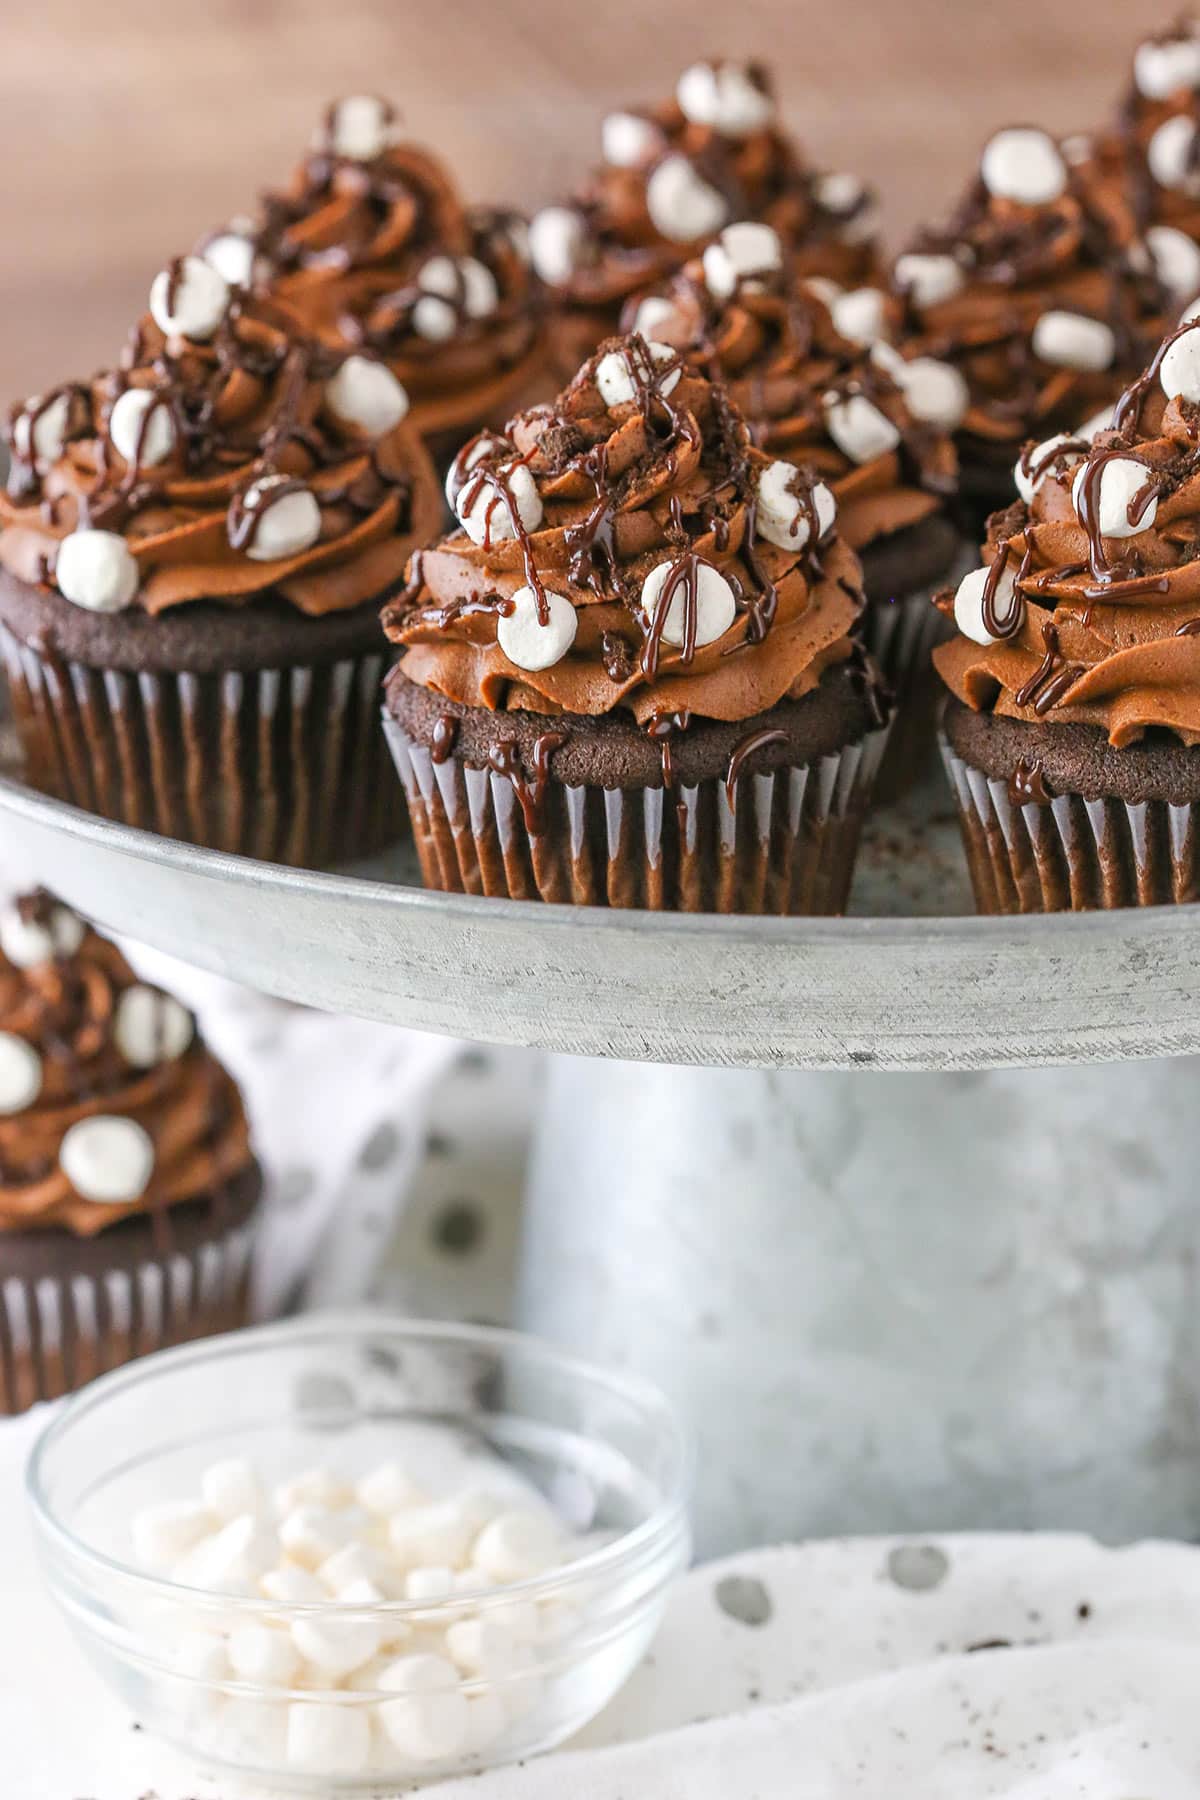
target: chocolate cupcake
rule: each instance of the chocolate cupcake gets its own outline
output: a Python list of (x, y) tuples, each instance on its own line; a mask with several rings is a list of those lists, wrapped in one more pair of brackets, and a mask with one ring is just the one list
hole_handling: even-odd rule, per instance
[(405, 651), (387, 686), (387, 730), (405, 788), (426, 884), (446, 890), (601, 905), (769, 913), (839, 911), (845, 902), (862, 814), (883, 743), (885, 709), (874, 669), (855, 634), (863, 605), (858, 560), (834, 530), (836, 500), (812, 472), (755, 450), (743, 419), (719, 382), (708, 380), (669, 347), (633, 336), (604, 343), (554, 405), (513, 420), (506, 438), (482, 437), (462, 451), (450, 485), (462, 529), (416, 556), (406, 596), (385, 614), (385, 629)]
[(269, 301), (248, 298), (200, 259), (184, 258), (160, 275), (119, 370), (55, 389), (18, 408), (9, 426), (13, 457), (7, 494), (0, 495), (0, 640), (31, 780), (42, 789), (109, 818), (221, 850), (315, 866), (367, 855), (395, 837), (402, 821), (387, 791), (375, 704), (385, 650), (378, 636), (378, 605), (401, 584), (407, 556), (438, 527), (442, 504), (430, 458), (406, 418), (407, 396), (388, 368), (363, 354), (331, 351), (298, 333), (291, 316)]
[(597, 344), (619, 327), (623, 307), (630, 296), (653, 287), (688, 260), (730, 223), (754, 219), (770, 224), (789, 245), (799, 271), (852, 287), (869, 278), (877, 266), (875, 200), (866, 185), (848, 173), (820, 173), (806, 165), (796, 144), (779, 128), (773, 90), (761, 64), (697, 62), (680, 76), (674, 98), (649, 109), (610, 113), (602, 127), (603, 162), (576, 196), (538, 212), (529, 225), (533, 264), (555, 299), (554, 339), (560, 373), (570, 376)]
[(866, 289), (834, 299), (833, 313), (840, 330), (865, 342), (890, 340), (907, 359), (931, 357), (959, 369), (970, 400), (958, 434), (961, 491), (971, 519), (979, 520), (1011, 498), (1013, 465), (1023, 443), (1074, 431), (1090, 416), (1111, 405), (1146, 362), (1179, 313), (1179, 299), (1163, 280), (1122, 195), (1100, 193), (1043, 130), (1020, 128), (1000, 131), (985, 146), (977, 178), (949, 223), (922, 231), (892, 267), (889, 292)]
[(501, 426), (510, 413), (548, 390), (538, 287), (528, 265), (525, 222), (515, 213), (465, 205), (444, 166), (426, 150), (397, 140), (393, 108), (376, 97), (356, 95), (330, 106), (311, 151), (284, 192), (265, 196), (258, 221), (236, 221), (208, 238), (197, 250), (229, 279), (269, 292), (294, 310), (303, 327), (334, 346), (351, 347), (383, 360), (403, 385), (411, 401), (410, 420), (439, 460), (448, 460), (467, 435), (486, 426)]
[(199, 1040), (191, 1014), (172, 997), (141, 983), (115, 946), (50, 897), (40, 892), (0, 909), (0, 1411), (10, 1414), (77, 1388), (105, 1370), (156, 1349), (233, 1328), (245, 1321), (253, 1228), (261, 1183), (238, 1090)]
[(1169, 336), (1148, 371), (1119, 402), (1113, 429), (1047, 452), (1022, 475), (1022, 499), (991, 521), (986, 563), (941, 602), (957, 622), (958, 636), (935, 651), (935, 663), (951, 694), (944, 723), (946, 761), (957, 794), (977, 904), (983, 912), (1031, 912), (1200, 900), (1200, 515), (1200, 322)]

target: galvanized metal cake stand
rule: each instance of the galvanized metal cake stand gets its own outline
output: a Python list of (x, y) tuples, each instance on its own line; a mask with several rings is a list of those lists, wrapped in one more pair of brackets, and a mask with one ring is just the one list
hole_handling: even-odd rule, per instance
[(704, 1551), (815, 1532), (1033, 1525), (1081, 1526), (1111, 1538), (1200, 1532), (1200, 1079), (1185, 1054), (1200, 1049), (1200, 907), (998, 921), (972, 917), (945, 790), (873, 822), (849, 918), (781, 921), (614, 913), (426, 894), (405, 856), (354, 875), (320, 876), (213, 854), (110, 824), (34, 793), (14, 777), (0, 781), (4, 869), (16, 862), (100, 922), (226, 976), (316, 1007), (553, 1053), (532, 1164), (518, 1313), (524, 1324), (664, 1381), (691, 1416), (700, 1440), (697, 1518)]

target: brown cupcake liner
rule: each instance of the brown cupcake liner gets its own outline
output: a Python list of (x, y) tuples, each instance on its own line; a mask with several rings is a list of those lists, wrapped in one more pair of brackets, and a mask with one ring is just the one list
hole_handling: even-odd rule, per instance
[(942, 736), (939, 747), (956, 796), (965, 849), (977, 910), (984, 915), (1103, 909), (1190, 902), (1200, 899), (1200, 803), (1176, 804), (1154, 800), (1138, 803), (1063, 793), (1044, 803), (1013, 801), (1006, 780), (989, 777), (963, 761)]
[(0, 652), (7, 670), (15, 721), (31, 783), (46, 793), (112, 820), (213, 849), (298, 866), (320, 867), (370, 856), (400, 836), (404, 821), (378, 725), (378, 696), (386, 659), (380, 651), (313, 665), (203, 675), (102, 670), (36, 651), (0, 623)]
[(451, 760), (435, 763), (427, 747), (414, 741), (395, 719), (385, 715), (384, 729), (402, 780), (425, 885), (436, 890), (518, 899), (655, 910), (787, 915), (840, 913), (846, 903), (862, 823), (889, 731), (886, 727), (810, 764), (741, 777), (731, 806), (724, 781), (714, 777), (690, 786), (621, 790), (550, 783), (532, 830), (510, 779)]

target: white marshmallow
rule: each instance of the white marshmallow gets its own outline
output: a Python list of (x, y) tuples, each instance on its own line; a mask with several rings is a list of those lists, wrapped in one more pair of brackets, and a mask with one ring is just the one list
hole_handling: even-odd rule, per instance
[(65, 446), (70, 419), (71, 401), (69, 393), (60, 393), (43, 408), (41, 395), (31, 398), (16, 419), (13, 436), (17, 455), (40, 464), (52, 463), (61, 454)]
[(259, 1582), (260, 1590), (265, 1597), (286, 1606), (323, 1603), (328, 1600), (328, 1590), (317, 1577), (307, 1569), (291, 1564), (285, 1564), (262, 1575)]
[(59, 1167), (80, 1197), (98, 1204), (128, 1204), (142, 1198), (156, 1164), (154, 1144), (146, 1130), (133, 1119), (98, 1114), (79, 1121), (66, 1131), (59, 1149)]
[[(562, 1561), (564, 1549), (563, 1533), (557, 1521), (548, 1514), (531, 1510), (512, 1510), (499, 1516), (486, 1526), (477, 1539), (472, 1552), (472, 1562), (497, 1583), (518, 1582), (538, 1575)], [(733, 594), (715, 568), (712, 573), (728, 595), (730, 624), (733, 616)], [(728, 628), (727, 624), (707, 636), (698, 635), (698, 642), (709, 642)], [(650, 583), (649, 577), (643, 589), (643, 608), (650, 614), (653, 602), (648, 604), (646, 590)], [(701, 589), (704, 572), (711, 565), (700, 563)], [(682, 642), (682, 624), (680, 620), (680, 637), (671, 641)]]
[[(1130, 508), (1135, 498), (1145, 490), (1154, 472), (1144, 463), (1132, 457), (1114, 457), (1102, 463), (1099, 475), (1091, 480), (1092, 505), (1098, 518), (1100, 532), (1103, 537), (1121, 539), (1134, 537), (1151, 528), (1155, 522), (1158, 502), (1156, 494), (1134, 522), (1129, 518)], [(1081, 507), (1089, 470), (1086, 464), (1078, 470), (1072, 489), (1073, 501), (1081, 523), (1085, 523)]]
[(321, 534), (321, 514), (317, 498), (309, 488), (284, 491), (276, 501), (271, 499), (272, 489), (284, 489), (288, 477), (269, 474), (252, 483), (243, 497), (243, 506), (258, 513), (257, 523), (244, 552), (251, 560), (272, 561), (296, 555), (312, 546)]
[(569, 651), (576, 637), (578, 616), (570, 601), (547, 588), (543, 589), (548, 618), (544, 624), (539, 617), (537, 596), (530, 586), (522, 586), (511, 595), (512, 612), (500, 614), (497, 623), (497, 641), (505, 656), (517, 667), (531, 672), (546, 669), (558, 663)]
[(580, 265), (588, 238), (586, 221), (576, 210), (561, 206), (550, 206), (534, 215), (529, 224), (529, 254), (534, 269), (542, 281), (551, 287), (568, 283)]
[(690, 122), (711, 128), (728, 137), (743, 138), (770, 125), (774, 113), (772, 98), (752, 79), (748, 70), (736, 64), (699, 62), (685, 70), (677, 82), (676, 97), (681, 110)]
[(294, 1702), (287, 1707), (286, 1756), (289, 1768), (316, 1775), (340, 1776), (360, 1774), (369, 1766), (371, 1753), (369, 1717), (366, 1706), (327, 1702)]
[(664, 327), (668, 327), (677, 318), (677, 309), (673, 300), (660, 296), (648, 296), (639, 302), (631, 328), (632, 332), (647, 338), (662, 339), (660, 335)]
[(1045, 465), (1040, 475), (1027, 472), (1020, 458), (1014, 466), (1014, 480), (1018, 493), (1027, 505), (1031, 504), (1040, 485), (1048, 476), (1057, 472), (1060, 466), (1066, 466), (1085, 460), (1084, 454), (1077, 451), (1070, 454), (1062, 463), (1052, 460), (1056, 451), (1062, 446), (1074, 441), (1074, 437), (1088, 435), (1083, 431), (1077, 434), (1057, 434), (1035, 445), (1028, 458), (1030, 471), (1036, 472), (1040, 466)]
[(372, 439), (380, 438), (400, 424), (409, 411), (409, 398), (406, 389), (386, 365), (369, 357), (356, 354), (346, 357), (325, 387), (326, 404), (338, 419), (363, 431)]
[(662, 143), (662, 135), (658, 127), (650, 120), (637, 114), (620, 111), (607, 115), (603, 120), (601, 130), (602, 153), (604, 161), (612, 167), (634, 168), (642, 166), (652, 158)]
[(396, 1461), (389, 1461), (373, 1469), (360, 1479), (355, 1490), (357, 1501), (367, 1512), (380, 1517), (387, 1517), (405, 1507), (424, 1503), (425, 1497), (422, 1491)]
[(81, 608), (104, 613), (121, 611), (131, 604), (138, 590), (139, 578), (138, 565), (122, 536), (104, 530), (78, 529), (59, 542), (53, 577), (64, 598)]
[(446, 1629), (446, 1647), (449, 1655), (458, 1668), (473, 1677), (490, 1675), (500, 1677), (507, 1672), (513, 1660), (515, 1641), (511, 1633), (492, 1619), (475, 1617), (456, 1620)]
[(287, 1709), (282, 1705), (236, 1697), (223, 1704), (216, 1725), (216, 1743), (219, 1754), (227, 1761), (237, 1766), (264, 1769), (277, 1769), (285, 1758)]
[(11, 1116), (25, 1110), (37, 1100), (43, 1086), (43, 1071), (41, 1059), (37, 1051), (22, 1037), (6, 1031), (0, 1031), (0, 1116)]
[(814, 191), (818, 206), (835, 216), (845, 215), (841, 231), (842, 241), (853, 242), (862, 240), (874, 233), (877, 223), (877, 208), (873, 202), (862, 204), (867, 197), (866, 187), (860, 178), (850, 172), (834, 171), (816, 177)]
[(1164, 41), (1149, 40), (1139, 45), (1134, 57), (1134, 77), (1137, 90), (1147, 99), (1164, 100), (1175, 94), (1200, 85), (1200, 37), (1190, 35), (1169, 38)]
[(167, 1500), (143, 1506), (134, 1514), (131, 1530), (134, 1555), (137, 1562), (149, 1570), (163, 1570), (177, 1562), (210, 1534), (214, 1518), (200, 1501)]
[(322, 1675), (336, 1681), (349, 1674), (376, 1655), (382, 1643), (382, 1627), (371, 1618), (324, 1617), (314, 1614), (295, 1619), (291, 1628), (292, 1640), (300, 1655)]
[(336, 1512), (321, 1504), (303, 1503), (287, 1513), (280, 1524), (279, 1537), (284, 1549), (293, 1559), (314, 1570), (350, 1541), (353, 1535), (353, 1525), (348, 1520), (345, 1512)]
[(1200, 173), (1195, 166), (1197, 129), (1195, 123), (1188, 117), (1180, 115), (1167, 120), (1156, 130), (1147, 147), (1147, 160), (1150, 171), (1156, 182), (1168, 189), (1192, 193), (1200, 192)]
[(340, 1600), (346, 1597), (346, 1590), (364, 1581), (374, 1584), (381, 1592), (385, 1592), (389, 1582), (390, 1566), (382, 1555), (370, 1545), (357, 1541), (350, 1541), (334, 1552), (320, 1564), (317, 1574), (321, 1583)]
[(0, 949), (15, 968), (27, 969), (74, 955), (83, 942), (86, 928), (82, 920), (69, 908), (59, 905), (51, 909), (47, 924), (24, 919), (16, 906), (6, 907), (0, 915)]
[(1076, 436), (1092, 439), (1101, 431), (1109, 429), (1113, 426), (1114, 406), (1110, 404), (1089, 417), (1078, 429)]
[(213, 1684), (226, 1679), (230, 1671), (225, 1639), (213, 1631), (195, 1630), (186, 1633), (174, 1648), (170, 1658), (171, 1667), (179, 1674), (200, 1682)]
[(154, 390), (145, 388), (127, 388), (116, 400), (109, 415), (108, 428), (112, 443), (124, 461), (131, 466), (137, 456), (140, 469), (151, 467), (163, 462), (170, 454), (175, 444), (175, 426), (169, 409)]
[(387, 148), (392, 139), (392, 117), (389, 105), (375, 95), (358, 95), (344, 98), (333, 107), (329, 122), (329, 143), (335, 154), (353, 160), (372, 161)]
[(741, 221), (724, 228), (718, 240), (705, 249), (702, 260), (707, 287), (716, 298), (722, 300), (730, 298), (742, 283), (779, 270), (782, 265), (782, 247), (778, 234), (768, 225), (753, 221)]
[(844, 290), (834, 281), (828, 277), (813, 276), (804, 278), (801, 284), (802, 288), (813, 295), (831, 309)]
[(497, 286), (490, 270), (475, 257), (453, 258), (440, 254), (431, 257), (420, 267), (416, 278), (418, 287), (425, 293), (439, 297), (459, 308), (471, 319), (485, 318), (495, 311), (498, 301)]
[[(113, 1034), (116, 1046), (126, 1061), (137, 1069), (149, 1069), (180, 1058), (192, 1043), (195, 1029), (192, 1015), (176, 998), (144, 984), (136, 984), (121, 994), (114, 1013)], [(246, 1506), (236, 1506), (234, 1512), (249, 1510)]]
[(214, 266), (200, 257), (190, 255), (183, 258), (174, 282), (171, 268), (160, 271), (151, 287), (149, 303), (151, 314), (162, 332), (168, 337), (182, 336), (198, 341), (208, 340), (215, 334), (227, 313), (231, 296), (229, 284)]
[(484, 432), (464, 446), (447, 470), (444, 485), (444, 490), (448, 504), (453, 511), (458, 497), (471, 470), (481, 461), (502, 459), (512, 455), (513, 445), (509, 440)]
[(532, 1644), (540, 1637), (539, 1607), (531, 1600), (514, 1600), (506, 1601), (502, 1607), (492, 1608), (489, 1615), (504, 1627), (517, 1644)]
[(264, 1686), (288, 1687), (299, 1672), (300, 1660), (294, 1645), (286, 1631), (251, 1621), (235, 1624), (228, 1641), (228, 1658), (231, 1668), (238, 1677)]
[[(699, 558), (695, 570), (695, 641), (697, 646), (703, 646), (721, 637), (732, 625), (736, 616), (736, 603), (732, 587), (716, 567)], [(518, 1521), (534, 1515), (511, 1513), (491, 1522), (480, 1535), (473, 1560), (496, 1580), (521, 1579), (516, 1576), (497, 1575), (487, 1562), (480, 1560), (479, 1546), (486, 1538), (495, 1549), (495, 1561), (504, 1562), (503, 1546), (510, 1536), (516, 1542), (523, 1527), (505, 1521)], [(675, 585), (661, 633), (662, 642), (678, 647), (685, 644), (687, 578), (681, 578)], [(648, 629), (655, 616), (660, 598), (677, 563), (666, 561), (655, 566), (644, 579), (641, 595), (641, 605)]]
[[(971, 571), (960, 583), (954, 600), (954, 618), (958, 630), (973, 642), (986, 646), (1000, 641), (989, 632), (983, 621), (983, 599), (990, 572), (986, 567)], [(1006, 564), (997, 585), (994, 610), (1001, 619), (1008, 618), (1017, 602), (1014, 570)]]
[(969, 386), (960, 371), (951, 365), (924, 355), (902, 363), (894, 376), (902, 390), (910, 412), (917, 419), (946, 431), (955, 431), (965, 418), (970, 402)]
[(1197, 319), (1170, 344), (1162, 358), (1159, 371), (1160, 385), (1169, 399), (1177, 398), (1193, 403), (1200, 403), (1200, 319)]
[(1034, 355), (1047, 364), (1083, 371), (1098, 372), (1111, 367), (1116, 354), (1116, 341), (1112, 330), (1105, 322), (1065, 310), (1054, 309), (1043, 314), (1034, 326), (1031, 343)]
[(399, 1658), (385, 1669), (379, 1678), (381, 1689), (398, 1696), (378, 1706), (380, 1722), (395, 1747), (416, 1762), (434, 1762), (451, 1757), (463, 1748), (468, 1728), (467, 1701), (460, 1688), (458, 1673), (453, 1664), (439, 1655), (417, 1654)]
[(1061, 154), (1051, 137), (1040, 129), (1016, 127), (1000, 131), (986, 145), (981, 160), (981, 174), (988, 191), (995, 197), (1030, 205), (1047, 204), (1060, 198), (1068, 186), (1068, 171)]
[(466, 1560), (476, 1529), (473, 1519), (451, 1501), (440, 1503), (395, 1514), (389, 1523), (388, 1536), (393, 1555), (404, 1571), (424, 1566), (461, 1566)]
[(446, 1598), (455, 1591), (455, 1571), (447, 1566), (423, 1566), (409, 1571), (405, 1580), (405, 1598), (415, 1601), (438, 1600)]
[(857, 464), (864, 464), (895, 449), (901, 443), (901, 433), (895, 424), (863, 394), (842, 395), (834, 392), (825, 396), (825, 418), (827, 430), (840, 449)]
[(458, 316), (452, 304), (443, 298), (426, 294), (417, 300), (411, 310), (411, 323), (418, 336), (429, 342), (444, 343), (453, 338), (458, 329)]
[[(231, 1456), (207, 1467), (201, 1478), (201, 1491), (205, 1505), (216, 1519), (227, 1521), (260, 1511), (262, 1494), (254, 1468), (248, 1458)], [(150, 1067), (160, 1058), (153, 1056), (148, 1061), (139, 1062), (137, 1066)], [(191, 1036), (191, 1016), (185, 1012), (188, 1028), (188, 1042)], [(127, 1050), (122, 1050), (128, 1060), (133, 1060)], [(145, 992), (154, 994), (155, 990), (146, 989)], [(182, 1054), (179, 1049), (172, 1054)]]
[(1182, 231), (1170, 226), (1155, 225), (1148, 228), (1145, 238), (1157, 277), (1178, 305), (1193, 300), (1200, 292), (1200, 247)]
[(519, 521), (527, 533), (536, 530), (543, 518), (543, 504), (533, 477), (524, 462), (514, 461), (472, 475), (463, 484), (456, 499), (456, 510), (460, 523), (476, 545), (492, 545), (518, 536), (509, 504), (515, 505)]
[(646, 182), (646, 204), (652, 223), (662, 236), (673, 242), (686, 243), (710, 236), (728, 220), (729, 208), (724, 196), (702, 178), (690, 160), (682, 153), (671, 153), (655, 166)]
[(934, 307), (956, 296), (964, 288), (965, 280), (962, 268), (954, 257), (946, 254), (928, 254), (911, 252), (898, 256), (894, 268), (896, 285), (908, 294), (916, 306), (923, 308)]
[(304, 1470), (278, 1484), (274, 1491), (274, 1504), (282, 1515), (306, 1504), (337, 1509), (349, 1505), (353, 1497), (352, 1490), (326, 1467), (319, 1465)]
[(256, 252), (253, 238), (234, 228), (216, 235), (203, 245), (200, 253), (204, 261), (210, 264), (231, 287), (251, 288), (254, 279)]
[(253, 1514), (245, 1514), (231, 1521), (214, 1535), (201, 1541), (172, 1572), (173, 1579), (184, 1585), (225, 1593), (253, 1595), (258, 1593), (260, 1582), (278, 1561), (279, 1546), (274, 1532)]
[(1068, 167), (1079, 167), (1090, 161), (1094, 153), (1094, 140), (1088, 133), (1073, 133), (1059, 141), (1059, 149)]
[[(758, 478), (756, 522), (759, 534), (781, 549), (799, 551), (807, 547), (811, 534), (809, 511), (794, 488), (798, 471), (791, 462), (776, 460), (764, 470)], [(824, 537), (834, 524), (837, 510), (834, 496), (825, 483), (817, 481), (812, 490), (812, 503), (816, 513), (820, 539)]]
[(464, 1748), (466, 1755), (477, 1756), (495, 1744), (507, 1728), (507, 1718), (501, 1702), (493, 1691), (485, 1690), (467, 1695)]
[(886, 296), (879, 289), (864, 287), (838, 293), (830, 303), (830, 309), (835, 327), (839, 333), (854, 344), (869, 345), (885, 335), (887, 318)]
[[(623, 348), (607, 352), (600, 360), (594, 377), (601, 397), (609, 409), (640, 400), (642, 383), (638, 377), (644, 372), (642, 355), (627, 341)], [(682, 372), (679, 352), (668, 345), (647, 339), (646, 349), (653, 365), (675, 365), (663, 376), (654, 376), (650, 384), (652, 391), (666, 398), (678, 384)]]

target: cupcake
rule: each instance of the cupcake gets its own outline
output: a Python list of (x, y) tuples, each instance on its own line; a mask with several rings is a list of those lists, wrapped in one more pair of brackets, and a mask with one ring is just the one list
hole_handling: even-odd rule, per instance
[(891, 340), (906, 358), (932, 357), (957, 367), (967, 383), (969, 405), (958, 434), (961, 489), (970, 516), (977, 521), (1011, 497), (1013, 464), (1024, 442), (1075, 430), (1090, 416), (1111, 405), (1146, 362), (1179, 313), (1180, 298), (1163, 280), (1122, 196), (1104, 196), (1068, 162), (1056, 142), (1041, 129), (1017, 128), (999, 131), (984, 148), (978, 177), (949, 223), (923, 231), (893, 265), (888, 293), (867, 289), (835, 300), (834, 317), (841, 330), (864, 341)]
[(48, 895), (36, 892), (0, 909), (0, 1409), (9, 1414), (74, 1390), (103, 1371), (153, 1350), (235, 1327), (245, 1321), (252, 1233), (261, 1185), (237, 1088), (199, 1040), (191, 1014), (174, 998), (139, 981), (117, 948)]
[(869, 278), (877, 266), (875, 198), (854, 175), (813, 171), (778, 124), (775, 100), (766, 71), (758, 64), (697, 62), (680, 76), (674, 99), (649, 109), (611, 113), (602, 124), (602, 163), (576, 197), (538, 212), (530, 224), (530, 250), (536, 270), (551, 291), (557, 311), (553, 331), (561, 373), (570, 375), (601, 340), (617, 329), (628, 297), (658, 284), (733, 221), (757, 220), (770, 224), (789, 245), (800, 272), (852, 287)]
[(303, 327), (333, 346), (349, 347), (384, 361), (410, 395), (410, 422), (441, 461), (453, 454), (465, 437), (487, 425), (501, 426), (511, 412), (547, 391), (538, 287), (528, 266), (525, 222), (515, 213), (466, 205), (442, 164), (425, 150), (397, 140), (394, 111), (381, 99), (356, 95), (330, 106), (312, 149), (284, 193), (266, 195), (258, 221), (238, 220), (198, 246), (199, 253), (229, 279), (269, 292), (292, 308)]
[(118, 370), (54, 389), (19, 407), (10, 420), (12, 459), (7, 493), (0, 495), (0, 641), (31, 781), (48, 792), (112, 819), (213, 848), (294, 864), (321, 865), (367, 855), (395, 837), (402, 821), (389, 794), (376, 711), (384, 648), (378, 633), (378, 605), (401, 584), (408, 554), (438, 527), (442, 503), (429, 457), (408, 421), (406, 392), (385, 366), (362, 352), (330, 351), (298, 333), (289, 313), (230, 287), (209, 264), (189, 256), (164, 269)]
[(723, 386), (685, 363), (678, 351), (635, 335), (602, 344), (555, 403), (514, 419), (505, 437), (481, 436), (460, 452), (449, 483), (461, 529), (415, 557), (406, 595), (385, 613), (385, 630), (405, 651), (388, 681), (385, 723), (406, 791), (426, 885), (446, 890), (590, 904), (758, 913), (837, 912), (845, 902), (862, 815), (884, 740), (885, 700), (856, 632), (862, 606), (859, 562), (834, 529), (837, 506), (832, 491), (809, 470), (759, 452)]
[(1019, 502), (991, 519), (985, 562), (942, 602), (957, 624), (957, 636), (935, 651), (936, 666), (951, 695), (944, 722), (946, 760), (957, 795), (977, 905), (984, 912), (1032, 912), (1192, 901), (1200, 898), (1200, 590), (1200, 322), (1176, 330), (1117, 407), (1114, 426), (1091, 441), (1065, 441), (1025, 463)]

